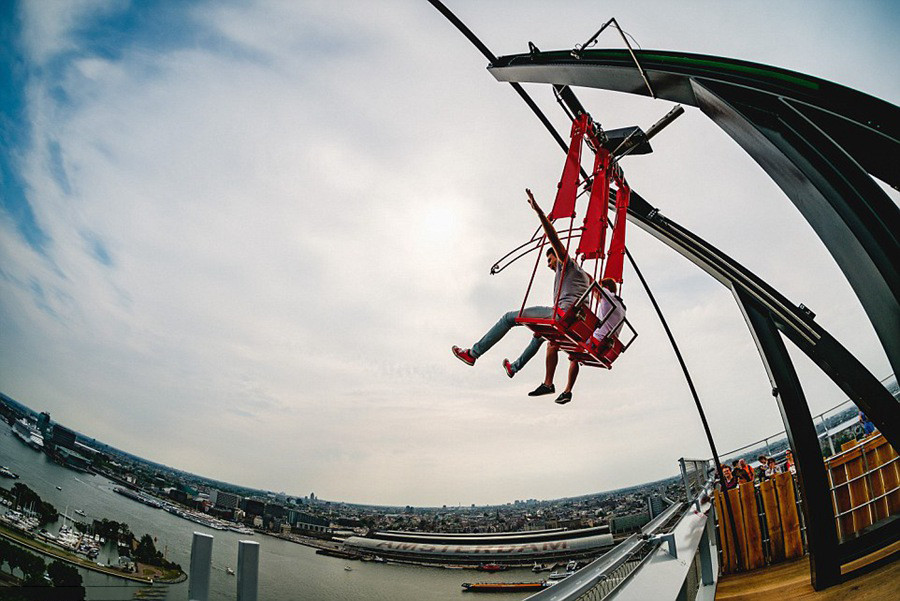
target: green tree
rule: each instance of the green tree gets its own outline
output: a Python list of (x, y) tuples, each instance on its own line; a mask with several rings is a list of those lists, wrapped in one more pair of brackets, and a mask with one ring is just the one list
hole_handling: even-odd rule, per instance
[[(2, 569), (4, 564), (9, 562), (13, 552), (12, 544), (3, 539), (0, 539), (0, 569)], [(12, 571), (12, 567), (10, 567), (10, 571)]]
[(124, 523), (120, 523), (118, 526), (118, 530), (115, 536), (122, 543), (131, 546), (131, 542), (134, 538), (134, 536), (130, 529), (128, 525)]
[(44, 574), (46, 570), (46, 565), (43, 559), (24, 550), (23, 555), (21, 559), (21, 563), (19, 567), (24, 574), (23, 584), (26, 586), (49, 586), (49, 584), (44, 578)]
[(66, 600), (83, 601), (86, 595), (86, 591), (83, 585), (83, 580), (81, 576), (75, 568), (59, 561), (53, 561), (48, 567), (47, 572), (55, 588), (66, 588)]
[(140, 540), (134, 553), (134, 558), (139, 562), (155, 565), (159, 565), (159, 554), (155, 546), (153, 539), (150, 534), (144, 534)]
[(43, 501), (37, 493), (21, 482), (18, 482), (13, 485), (11, 492), (16, 502), (17, 506), (21, 508), (32, 507), (35, 512), (37, 512), (41, 525), (55, 521), (59, 515), (55, 507), (51, 504)]

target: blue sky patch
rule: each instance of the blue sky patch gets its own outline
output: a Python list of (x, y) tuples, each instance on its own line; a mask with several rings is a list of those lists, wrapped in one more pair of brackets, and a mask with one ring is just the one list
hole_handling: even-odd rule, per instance
[(50, 171), (54, 179), (62, 191), (67, 195), (71, 194), (71, 189), (65, 169), (61, 148), (57, 141), (53, 140), (48, 143), (48, 149), (50, 165), (49, 164)]
[(34, 249), (43, 254), (49, 239), (37, 222), (32, 208), (27, 198), (26, 187), (20, 176), (17, 161), (17, 150), (28, 138), (30, 132), (29, 121), (25, 117), (25, 104), (23, 92), (27, 79), (25, 61), (18, 49), (19, 30), (14, 3), (2, 2), (0, 6), (0, 208), (10, 216), (25, 241)]
[(87, 248), (91, 256), (104, 266), (109, 267), (113, 267), (113, 260), (107, 248), (99, 237), (95, 234), (88, 232), (82, 232), (82, 236), (87, 246)]

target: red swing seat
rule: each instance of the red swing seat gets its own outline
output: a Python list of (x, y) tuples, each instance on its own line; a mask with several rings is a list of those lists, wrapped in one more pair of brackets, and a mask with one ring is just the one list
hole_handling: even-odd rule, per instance
[[(538, 336), (557, 346), (568, 354), (571, 360), (577, 361), (583, 365), (611, 369), (613, 363), (620, 354), (626, 350), (637, 336), (627, 319), (623, 319), (623, 326), (627, 325), (633, 336), (624, 345), (617, 334), (610, 334), (597, 344), (593, 344), (592, 333), (604, 323), (587, 305), (584, 300), (590, 292), (590, 288), (578, 303), (566, 311), (557, 308), (554, 317), (538, 318), (516, 317), (516, 323), (527, 327)], [(592, 287), (599, 287), (594, 281)]]

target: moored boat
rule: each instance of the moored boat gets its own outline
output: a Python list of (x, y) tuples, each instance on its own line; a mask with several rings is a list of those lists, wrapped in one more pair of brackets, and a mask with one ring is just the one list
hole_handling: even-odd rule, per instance
[(537, 591), (551, 586), (544, 580), (538, 582), (488, 583), (464, 583), (461, 585), (465, 592), (505, 592), (528, 591)]
[(484, 563), (479, 565), (477, 569), (480, 571), (491, 572), (495, 572), (504, 571), (508, 569), (508, 567), (504, 565), (495, 563)]

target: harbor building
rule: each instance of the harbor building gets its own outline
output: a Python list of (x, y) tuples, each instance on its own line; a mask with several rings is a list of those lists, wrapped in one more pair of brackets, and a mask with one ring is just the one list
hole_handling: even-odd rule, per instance
[(242, 508), (249, 515), (261, 517), (265, 510), (265, 503), (255, 499), (244, 498)]
[(613, 546), (614, 542), (607, 526), (574, 530), (549, 530), (524, 533), (520, 532), (493, 534), (453, 534), (376, 531), (364, 536), (354, 536), (347, 539), (344, 544), (348, 549), (356, 552), (375, 555), (388, 559), (431, 563), (458, 564), (493, 562), (528, 565), (538, 561), (542, 562), (594, 557), (600, 555)]
[(328, 520), (310, 514), (305, 512), (291, 510), (291, 519), (296, 521), (291, 522), (296, 529), (319, 533), (325, 533), (329, 531), (330, 524)]
[(224, 491), (213, 489), (210, 494), (210, 500), (215, 507), (234, 510), (238, 509), (241, 497), (235, 494)]

